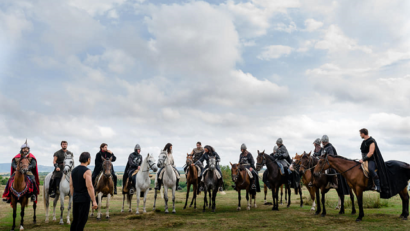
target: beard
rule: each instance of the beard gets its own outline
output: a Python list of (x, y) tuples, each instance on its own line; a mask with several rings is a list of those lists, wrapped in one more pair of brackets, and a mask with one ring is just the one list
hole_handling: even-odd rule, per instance
[(64, 149), (64, 151), (68, 149), (66, 148), (62, 148), (63, 151)]

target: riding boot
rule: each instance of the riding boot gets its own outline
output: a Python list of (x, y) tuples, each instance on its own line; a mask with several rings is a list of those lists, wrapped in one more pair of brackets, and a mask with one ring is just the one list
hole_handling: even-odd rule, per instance
[(372, 189), (380, 193), (381, 189), (380, 184), (380, 180), (378, 179), (374, 179), (374, 181), (375, 187)]
[(179, 179), (177, 179), (176, 184), (176, 190), (178, 191), (183, 189), (179, 186)]
[(338, 183), (337, 176), (333, 176), (331, 182), (329, 182), (330, 184), (330, 188), (338, 189)]
[(114, 195), (117, 195), (117, 176), (115, 175), (113, 175), (113, 179), (114, 183), (113, 181), (114, 185)]
[(37, 199), (35, 194), (32, 194), (31, 197), (31, 202), (35, 202), (36, 200)]
[(154, 189), (156, 190), (160, 190), (161, 185), (162, 181), (161, 179), (157, 179), (157, 181), (156, 185)]
[(56, 196), (55, 187), (55, 181), (57, 180), (51, 179), (50, 182), (49, 188), (49, 192), (48, 192), (50, 197), (53, 198), (57, 197)]

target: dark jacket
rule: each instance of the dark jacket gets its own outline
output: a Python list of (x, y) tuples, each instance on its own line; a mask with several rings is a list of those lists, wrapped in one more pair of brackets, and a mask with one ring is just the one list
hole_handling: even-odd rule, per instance
[(326, 154), (336, 156), (338, 155), (336, 150), (331, 143), (329, 143), (325, 145), (322, 149), (322, 155)]
[(243, 164), (241, 165), (249, 169), (250, 168), (256, 169), (255, 168), (255, 162), (253, 157), (251, 153), (247, 151), (244, 151), (246, 152), (240, 154), (239, 162), (237, 163)]
[(142, 155), (137, 152), (134, 152), (129, 155), (128, 160), (124, 173), (123, 179), (127, 179), (129, 175), (133, 173), (134, 171), (138, 169), (139, 166), (141, 166), (143, 159)]
[[(107, 152), (103, 152), (101, 151), (96, 154), (95, 163), (95, 167), (93, 173), (93, 175), (97, 175), (101, 172), (103, 168), (102, 167), (103, 162), (102, 158), (107, 159), (108, 159), (112, 158), (111, 162), (115, 162), (116, 161), (116, 157), (115, 157), (114, 153), (111, 154)], [(114, 171), (114, 166), (112, 169), (113, 173)]]
[(216, 158), (216, 162), (220, 162), (220, 158), (218, 154), (216, 153), (218, 152), (213, 152), (211, 151), (207, 153), (204, 153), (200, 159), (195, 163), (199, 163), (198, 162), (202, 165), (203, 165), (203, 162), (206, 161), (206, 165), (205, 168), (208, 168), (209, 164), (209, 156), (215, 156)]
[(279, 162), (285, 167), (289, 167), (289, 164), (293, 163), (286, 148), (284, 145), (281, 145), (278, 149), (276, 154), (274, 155), (278, 161)]

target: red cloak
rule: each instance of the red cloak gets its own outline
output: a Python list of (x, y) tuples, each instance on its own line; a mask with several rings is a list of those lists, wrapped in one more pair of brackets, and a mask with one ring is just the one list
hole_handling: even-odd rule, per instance
[[(39, 195), (40, 191), (40, 183), (38, 169), (37, 161), (33, 154), (29, 153), (27, 157), (28, 158), (34, 158), (32, 159), (36, 160), (36, 166), (35, 171), (31, 170), (31, 171), (35, 177), (36, 182), (38, 187), (37, 195)], [(18, 154), (14, 157), (12, 161), (16, 158), (21, 158), (21, 154), (20, 153)], [(11, 167), (11, 171), (10, 176), (16, 171)]]

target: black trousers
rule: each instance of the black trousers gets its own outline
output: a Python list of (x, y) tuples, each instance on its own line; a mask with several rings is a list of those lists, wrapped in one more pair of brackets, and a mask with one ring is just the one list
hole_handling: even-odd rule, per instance
[(376, 165), (374, 161), (372, 160), (368, 160), (368, 169), (371, 177), (375, 179), (379, 179), (379, 178), (375, 170), (376, 170)]
[(90, 203), (92, 202), (88, 201), (90, 202), (74, 202), (73, 205), (73, 220), (70, 229), (70, 231), (83, 231), (88, 219), (90, 207)]

